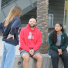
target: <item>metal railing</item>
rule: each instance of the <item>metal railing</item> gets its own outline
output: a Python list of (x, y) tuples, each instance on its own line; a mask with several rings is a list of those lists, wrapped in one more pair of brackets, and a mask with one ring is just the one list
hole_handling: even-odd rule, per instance
[(11, 0), (2, 0), (2, 5), (1, 6), (5, 5), (6, 4), (10, 1), (13, 1)]
[(14, 2), (15, 1), (17, 0), (2, 0), (1, 8), (3, 8), (8, 5)]

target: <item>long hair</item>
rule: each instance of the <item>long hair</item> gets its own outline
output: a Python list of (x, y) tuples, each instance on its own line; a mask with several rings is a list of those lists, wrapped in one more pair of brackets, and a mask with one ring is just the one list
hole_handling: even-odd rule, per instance
[[(56, 32), (54, 27), (54, 31), (52, 32), (52, 40), (53, 42), (57, 42), (57, 31)], [(62, 27), (61, 31), (64, 32), (64, 30), (62, 24), (59, 24)], [(58, 23), (57, 23), (58, 24)]]
[(16, 6), (13, 6), (10, 11), (8, 15), (5, 20), (4, 26), (7, 27), (8, 24), (12, 21), (15, 16), (21, 17), (20, 16), (22, 11), (20, 7)]

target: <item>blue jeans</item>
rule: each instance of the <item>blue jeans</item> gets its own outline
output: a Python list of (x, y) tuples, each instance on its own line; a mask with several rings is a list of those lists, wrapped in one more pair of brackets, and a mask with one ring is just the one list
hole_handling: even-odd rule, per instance
[(2, 59), (1, 66), (0, 68), (12, 68), (13, 66), (14, 61), (15, 57), (15, 54), (16, 46), (13, 45), (5, 42), (4, 44), (3, 55)]

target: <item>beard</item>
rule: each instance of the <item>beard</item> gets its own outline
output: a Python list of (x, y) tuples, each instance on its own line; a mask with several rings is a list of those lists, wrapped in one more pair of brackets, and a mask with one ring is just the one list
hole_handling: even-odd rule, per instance
[(29, 23), (29, 27), (32, 28), (34, 28), (36, 25), (31, 26)]

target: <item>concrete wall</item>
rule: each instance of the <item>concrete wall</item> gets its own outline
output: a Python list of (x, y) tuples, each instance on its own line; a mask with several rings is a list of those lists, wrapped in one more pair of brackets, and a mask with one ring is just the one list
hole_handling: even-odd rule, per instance
[(51, 14), (55, 15), (54, 16), (54, 21), (53, 19), (54, 26), (56, 23), (60, 23), (63, 24), (64, 18), (64, 6), (65, 0), (49, 0), (49, 9), (48, 13)]
[[(43, 57), (42, 62), (42, 67), (40, 68), (53, 68), (52, 65), (51, 59), (49, 55), (47, 54), (42, 54), (42, 59)], [(16, 56), (13, 68), (23, 68), (22, 63), (23, 59), (19, 56)], [(36, 68), (36, 60), (30, 57), (29, 62), (29, 68)], [(58, 68), (63, 68), (63, 63), (60, 57), (59, 62)]]
[(28, 20), (33, 16), (35, 19), (36, 17), (36, 8), (33, 9), (21, 17), (22, 28), (23, 27), (27, 26), (25, 25), (28, 24)]
[(34, 17), (36, 18), (36, 10), (38, 9), (35, 8), (33, 9), (24, 15), (22, 16), (21, 17), (22, 24), (27, 24), (29, 19), (33, 16)]
[[(42, 59), (43, 57), (42, 62), (42, 67), (40, 68), (53, 68), (52, 65), (51, 59), (49, 55), (47, 54), (42, 54)], [(14, 68), (23, 68), (22, 63), (23, 59), (19, 56), (17, 56), (15, 57), (15, 61), (13, 67)], [(30, 57), (29, 62), (29, 68), (36, 68), (36, 60)], [(60, 57), (59, 62), (58, 68), (63, 68), (63, 63)], [(1, 57), (0, 55), (0, 63), (1, 61), (2, 55)]]

